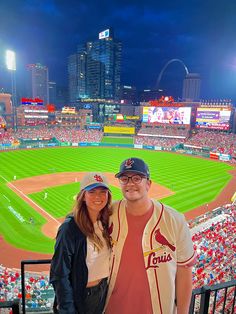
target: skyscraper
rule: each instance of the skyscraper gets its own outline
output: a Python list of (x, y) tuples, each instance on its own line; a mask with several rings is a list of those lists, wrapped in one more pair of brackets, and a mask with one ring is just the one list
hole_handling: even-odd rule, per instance
[(74, 54), (69, 56), (68, 61), (68, 71), (69, 91), (69, 101), (72, 103), (76, 102), (78, 99), (87, 97), (86, 96), (86, 62), (87, 58), (86, 47), (85, 45), (83, 46), (79, 46), (77, 50), (77, 53)]
[(55, 106), (57, 103), (57, 95), (56, 82), (52, 81), (50, 81), (48, 82), (49, 90), (49, 100), (50, 104), (54, 104)]
[(190, 73), (186, 75), (186, 76), (183, 83), (183, 88), (182, 99), (186, 101), (198, 101), (200, 98), (200, 92), (201, 82), (200, 75), (197, 73)]
[(92, 42), (91, 41), (79, 46), (76, 54), (70, 56), (68, 60), (69, 88), (70, 101), (73, 102), (80, 98), (104, 99), (118, 99), (120, 94), (121, 59), (122, 46), (120, 41), (115, 40), (111, 28), (99, 33), (99, 39)]
[(27, 91), (28, 89), (28, 94), (27, 96), (31, 98), (38, 98), (42, 99), (45, 105), (49, 103), (49, 94), (48, 73), (48, 67), (44, 66), (39, 63), (35, 64), (28, 64), (27, 66), (27, 70), (29, 74), (28, 86)]

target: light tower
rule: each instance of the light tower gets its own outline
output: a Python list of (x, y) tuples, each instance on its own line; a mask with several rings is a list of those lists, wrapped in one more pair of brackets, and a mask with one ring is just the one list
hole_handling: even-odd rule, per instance
[(13, 127), (15, 131), (17, 129), (17, 125), (16, 106), (16, 79), (15, 75), (16, 67), (16, 63), (15, 52), (11, 50), (7, 50), (6, 53), (6, 65), (7, 69), (11, 72), (11, 80), (12, 98), (12, 104), (13, 122)]

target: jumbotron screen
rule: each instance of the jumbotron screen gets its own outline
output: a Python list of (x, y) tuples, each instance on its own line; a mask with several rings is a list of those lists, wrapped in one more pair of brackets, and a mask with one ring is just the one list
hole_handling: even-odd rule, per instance
[(186, 124), (186, 125), (190, 124), (191, 112), (191, 107), (143, 107), (143, 122), (149, 123), (153, 123), (174, 124)]
[(231, 109), (226, 107), (198, 107), (197, 110), (196, 120), (196, 124), (195, 124), (197, 128), (205, 128), (212, 129), (227, 130), (229, 129), (231, 112)]

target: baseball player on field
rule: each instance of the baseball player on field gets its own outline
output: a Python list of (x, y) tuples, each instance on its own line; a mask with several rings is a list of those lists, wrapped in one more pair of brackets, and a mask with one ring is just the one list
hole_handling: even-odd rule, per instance
[(146, 163), (138, 158), (129, 158), (122, 163), (116, 176), (119, 180), (124, 199), (114, 204), (114, 211), (110, 223), (109, 231), (112, 241), (111, 273), (105, 314), (170, 314), (175, 313), (188, 314), (192, 291), (192, 267), (195, 259), (195, 255), (189, 230), (184, 216), (173, 209), (149, 198), (148, 194), (151, 184), (149, 169)]

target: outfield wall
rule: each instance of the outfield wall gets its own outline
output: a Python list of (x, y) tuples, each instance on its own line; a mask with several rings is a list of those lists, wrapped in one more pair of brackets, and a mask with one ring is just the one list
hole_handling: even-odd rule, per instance
[(161, 151), (168, 151), (197, 156), (223, 161), (229, 161), (233, 158), (231, 155), (212, 152), (210, 151), (206, 152), (203, 147), (202, 151), (194, 150), (194, 148), (186, 147), (182, 145), (178, 145), (172, 148), (161, 146), (157, 146), (138, 144), (118, 144), (95, 142), (60, 142), (56, 139), (52, 141), (38, 141), (32, 139), (22, 144), (16, 145), (8, 144), (10, 143), (4, 144), (0, 144), (0, 150), (28, 149), (37, 148), (62, 147), (95, 147), (93, 146), (100, 147), (113, 147), (128, 148), (141, 149)]

